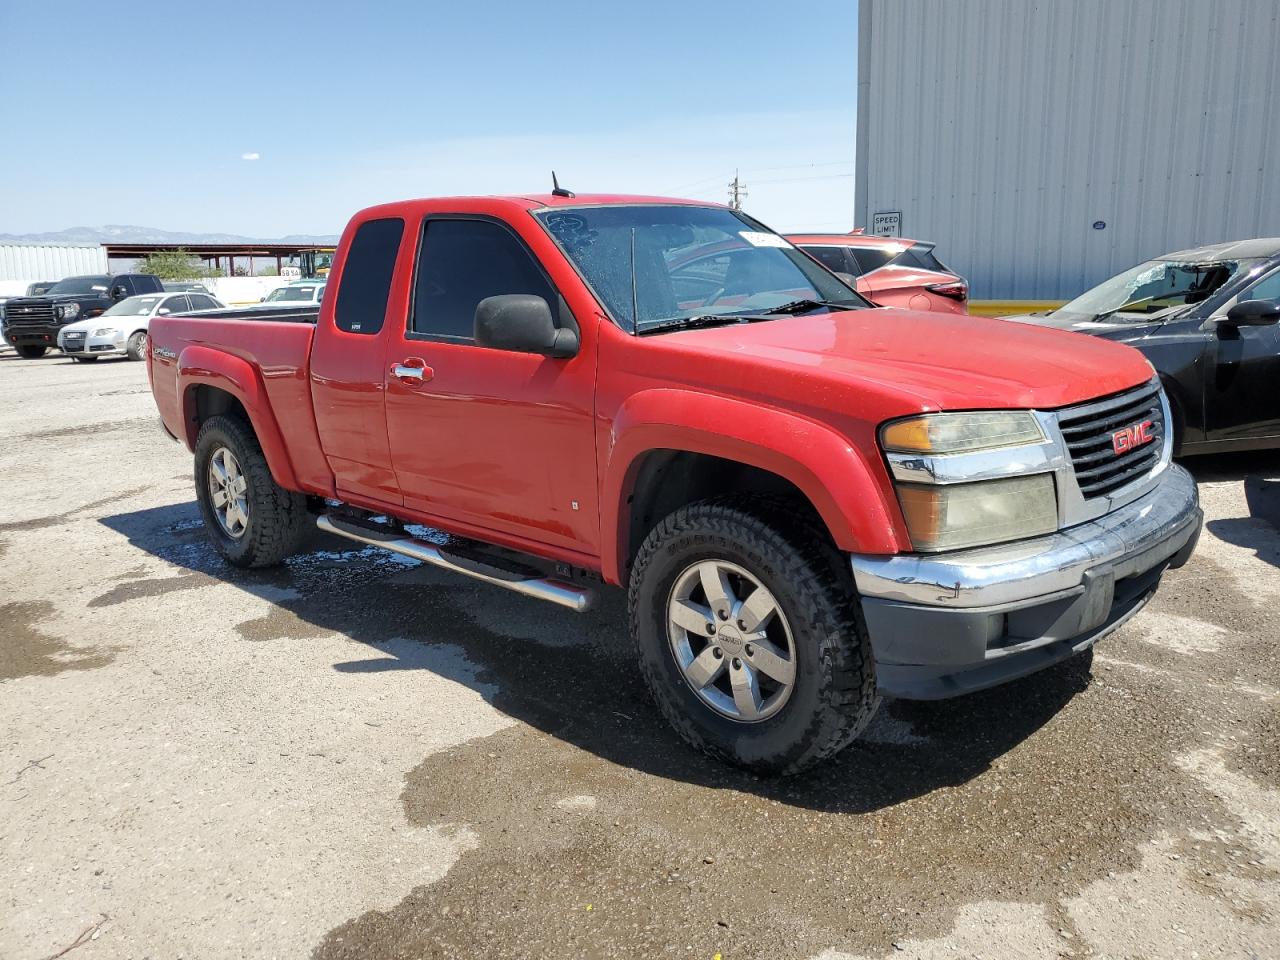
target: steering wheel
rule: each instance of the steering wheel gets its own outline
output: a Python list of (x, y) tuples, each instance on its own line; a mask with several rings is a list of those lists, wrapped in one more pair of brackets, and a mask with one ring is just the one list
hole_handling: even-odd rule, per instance
[(712, 305), (722, 297), (726, 291), (727, 287), (722, 285), (713, 291), (711, 295), (704, 300), (700, 305), (700, 307), (707, 307)]

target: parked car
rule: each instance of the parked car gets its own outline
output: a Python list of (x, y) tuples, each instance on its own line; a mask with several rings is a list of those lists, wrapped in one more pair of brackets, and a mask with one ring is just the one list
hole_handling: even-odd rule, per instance
[(788, 239), (856, 287), (857, 291), (877, 305), (963, 314), (968, 312), (968, 283), (939, 261), (934, 253), (934, 244), (920, 241), (872, 236), (855, 231), (849, 234), (792, 234)]
[(203, 283), (196, 281), (179, 281), (165, 280), (161, 282), (163, 290), (167, 292), (195, 292), (212, 296), (213, 292)]
[(326, 284), (326, 280), (302, 280), (288, 283), (274, 289), (263, 298), (261, 302), (266, 305), (289, 305), (320, 304)]
[(1118, 274), (1050, 313), (1005, 318), (1037, 325), (1068, 329), (1131, 345), (1142, 352), (1158, 372), (1170, 401), (1175, 452), (1186, 455), (1224, 451), (1280, 447), (1280, 261), (1280, 238), (1265, 238), (1216, 244), (1167, 254)]
[(58, 333), (66, 324), (100, 315), (111, 306), (127, 297), (139, 294), (163, 292), (159, 278), (152, 274), (134, 274), (77, 276), (58, 281), (42, 296), (10, 299), (5, 305), (6, 336), (22, 357), (33, 359), (43, 356), (49, 348), (58, 346)]
[[(629, 628), (641, 671), (663, 713), (690, 743), (721, 759), (763, 772), (794, 772), (838, 751), (867, 725), (879, 696), (949, 698), (1031, 673), (1087, 649), (1146, 603), (1165, 570), (1186, 562), (1201, 527), (1195, 482), (1170, 459), (1163, 391), (1139, 352), (1101, 340), (954, 313), (896, 311), (892, 324), (812, 259), (744, 214), (718, 205), (638, 198), (553, 196), (402, 201), (361, 211), (345, 228), (317, 322), (281, 321), (252, 310), (153, 319), (148, 372), (164, 427), (194, 452), (198, 504), (211, 542), (236, 567), (280, 564), (313, 521), (324, 530), (578, 611), (590, 604), (592, 579), (629, 589)], [(1113, 437), (1149, 421), (1155, 428), (1112, 455)], [(405, 524), (425, 524), (461, 539), (417, 538)]]
[(54, 286), (57, 281), (38, 281), (28, 285), (26, 292), (26, 296), (39, 296), (45, 294)]
[(146, 354), (149, 326), (153, 317), (207, 310), (225, 309), (225, 304), (206, 294), (191, 293), (187, 294), (150, 294), (128, 297), (94, 318), (67, 324), (58, 332), (58, 348), (75, 361), (92, 362), (103, 356), (126, 354), (130, 360), (142, 360)]

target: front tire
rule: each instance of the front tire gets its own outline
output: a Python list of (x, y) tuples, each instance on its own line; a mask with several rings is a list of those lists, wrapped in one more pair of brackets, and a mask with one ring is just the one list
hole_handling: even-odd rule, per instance
[(643, 675), (658, 706), (677, 732), (692, 745), (720, 760), (765, 774), (792, 774), (833, 755), (852, 741), (870, 720), (878, 706), (872, 652), (848, 567), (822, 536), (771, 502), (745, 498), (728, 498), (694, 503), (668, 516), (644, 540), (631, 571), (629, 597), (631, 630)]
[(198, 501), (208, 535), (218, 550), (233, 565), (247, 569), (277, 565), (297, 550), (306, 529), (307, 511), (305, 495), (277, 485), (251, 427), (241, 418), (217, 415), (207, 420), (200, 429), (195, 450), (195, 480)]
[(137, 331), (128, 338), (126, 345), (126, 352), (129, 360), (136, 361), (143, 360), (146, 355), (148, 336), (147, 332), (143, 331)]
[(28, 344), (26, 345), (19, 345), (15, 348), (21, 357), (27, 359), (37, 359), (43, 357), (46, 353), (48, 348), (44, 346)]

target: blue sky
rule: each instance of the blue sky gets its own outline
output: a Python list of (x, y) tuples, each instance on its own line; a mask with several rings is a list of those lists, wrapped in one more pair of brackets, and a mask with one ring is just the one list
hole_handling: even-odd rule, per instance
[(655, 193), (723, 200), (736, 166), (750, 190), (745, 209), (779, 230), (852, 228), (857, 38), (856, 0), (817, 5), (740, 2), (408, 2), (209, 3), (6, 0), (0, 5), (0, 34), (7, 50), (0, 64), (0, 234), (113, 223), (272, 237), (292, 233), (337, 233), (353, 209), (410, 196), (546, 191), (551, 167), (574, 190)]

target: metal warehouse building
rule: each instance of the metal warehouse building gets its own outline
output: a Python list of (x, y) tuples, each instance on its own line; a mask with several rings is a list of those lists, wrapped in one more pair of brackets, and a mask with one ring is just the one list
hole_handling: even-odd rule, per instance
[(936, 242), (939, 257), (969, 279), (975, 297), (989, 299), (1065, 299), (1146, 258), (1203, 243), (1280, 234), (1280, 1), (1262, 0), (860, 0), (858, 77), (857, 220), (868, 228)]

